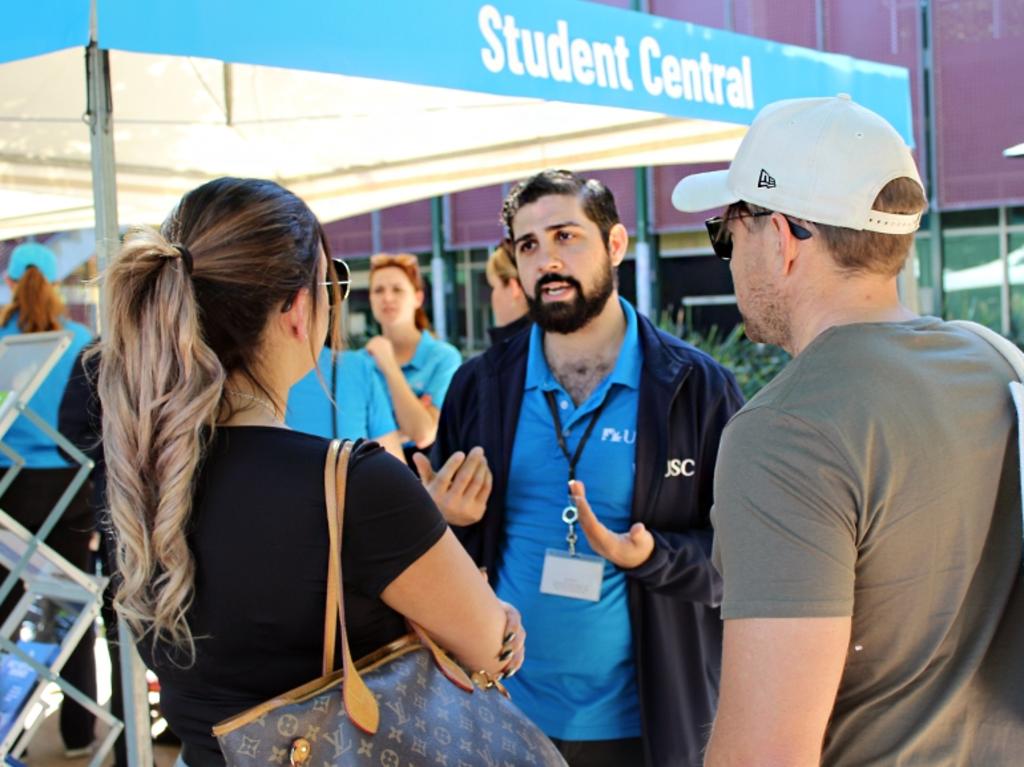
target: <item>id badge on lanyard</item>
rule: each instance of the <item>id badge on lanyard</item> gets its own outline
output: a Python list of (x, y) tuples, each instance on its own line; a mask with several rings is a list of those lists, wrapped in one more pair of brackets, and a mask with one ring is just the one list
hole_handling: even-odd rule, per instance
[[(570, 494), (567, 506), (561, 511), (561, 519), (568, 529), (566, 540), (569, 550), (548, 549), (545, 554), (541, 578), (540, 593), (596, 602), (600, 600), (603, 580), (604, 560), (600, 557), (577, 553), (576, 548), (578, 537), (575, 527), (579, 517), (578, 510)], [(592, 433), (604, 406), (604, 402), (595, 410), (574, 454), (570, 456), (563, 432), (554, 393), (546, 390), (545, 396), (551, 412), (559, 446), (569, 463), (569, 483), (575, 479), (575, 470), (585, 445)]]

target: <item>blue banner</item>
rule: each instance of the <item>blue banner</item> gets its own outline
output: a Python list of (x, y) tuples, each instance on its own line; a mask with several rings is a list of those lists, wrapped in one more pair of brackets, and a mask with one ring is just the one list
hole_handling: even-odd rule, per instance
[(100, 45), (115, 49), (213, 58), (233, 62), (311, 70), (505, 95), (643, 110), (675, 116), (749, 124), (762, 106), (778, 99), (849, 93), (854, 100), (885, 116), (909, 142), (913, 142), (908, 70), (577, 0), (445, 0), (440, 4), (415, 0), (216, 0), (99, 0)]
[(0, 63), (41, 55), (71, 47), (89, 45), (90, 0), (9, 0), (0, 11)]

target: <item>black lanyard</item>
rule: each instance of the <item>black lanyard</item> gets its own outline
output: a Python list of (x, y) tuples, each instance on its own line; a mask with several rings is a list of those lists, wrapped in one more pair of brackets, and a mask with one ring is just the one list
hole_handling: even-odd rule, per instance
[(569, 465), (569, 480), (573, 481), (575, 477), (575, 469), (582, 454), (584, 447), (592, 433), (607, 401), (607, 396), (593, 413), (587, 426), (577, 446), (575, 453), (571, 457), (569, 452), (558, 410), (556, 399), (554, 392), (549, 390), (543, 393), (550, 409), (556, 433), (558, 444)]
[[(559, 413), (555, 395), (553, 391), (545, 391), (544, 395), (550, 409), (555, 430), (558, 444), (569, 465), (569, 482), (573, 481), (575, 477), (575, 469), (581, 456), (586, 443), (591, 435), (607, 401), (607, 396), (593, 413), (574, 454), (570, 456)], [(568, 504), (562, 512), (561, 519), (568, 527), (567, 540), (570, 556), (576, 557), (576, 544), (578, 537), (575, 531), (575, 524), (578, 519), (578, 511), (570, 491)]]

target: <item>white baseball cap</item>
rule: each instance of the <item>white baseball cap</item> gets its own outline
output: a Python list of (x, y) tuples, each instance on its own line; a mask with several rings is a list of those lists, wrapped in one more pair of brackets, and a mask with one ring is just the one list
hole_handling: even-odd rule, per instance
[(895, 129), (881, 116), (853, 102), (847, 94), (835, 97), (782, 100), (765, 106), (753, 122), (728, 170), (689, 175), (677, 184), (672, 195), (672, 206), (682, 211), (693, 212), (728, 206), (740, 200), (811, 222), (853, 229), (898, 234), (912, 233), (919, 228), (921, 213), (909, 215), (881, 212), (871, 209), (878, 193), (889, 181), (908, 176), (924, 188), (911, 152)]

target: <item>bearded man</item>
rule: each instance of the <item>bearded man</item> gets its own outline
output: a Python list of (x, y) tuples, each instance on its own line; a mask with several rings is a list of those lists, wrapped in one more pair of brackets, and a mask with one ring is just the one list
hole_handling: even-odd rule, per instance
[(717, 702), (721, 641), (721, 583), (711, 563), (710, 513), (715, 458), (722, 429), (743, 401), (732, 375), (705, 354), (660, 331), (618, 295), (615, 271), (627, 253), (628, 233), (619, 219), (612, 193), (601, 182), (564, 171), (545, 171), (513, 187), (503, 205), (503, 220), (535, 326), (464, 364), (456, 373), (443, 408), (433, 458), (435, 467), (481, 446), (494, 481), (458, 509), (442, 507), (466, 547), (486, 571), (501, 598), (518, 605), (530, 634), (529, 661), (515, 678), (506, 682), (515, 702), (553, 739), (571, 765), (698, 765)]

